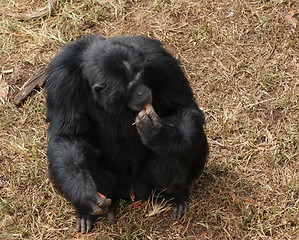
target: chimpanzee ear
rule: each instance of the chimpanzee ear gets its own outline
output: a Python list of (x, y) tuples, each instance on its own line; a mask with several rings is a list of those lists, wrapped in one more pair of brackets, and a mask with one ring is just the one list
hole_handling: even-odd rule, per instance
[(98, 93), (99, 92), (103, 90), (106, 86), (107, 85), (101, 84), (94, 84), (96, 85), (92, 85), (94, 86), (92, 87), (94, 91)]

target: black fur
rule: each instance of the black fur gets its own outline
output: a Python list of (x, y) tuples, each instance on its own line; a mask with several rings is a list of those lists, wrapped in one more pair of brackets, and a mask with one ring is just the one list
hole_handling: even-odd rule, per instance
[[(95, 203), (101, 209), (107, 207), (100, 204), (101, 199), (97, 198), (97, 191), (113, 199), (129, 199), (129, 194), (134, 192), (136, 199), (143, 199), (149, 196), (153, 190), (157, 192), (164, 191), (164, 195), (174, 199), (175, 210), (179, 212), (176, 217), (182, 216), (182, 208), (188, 199), (188, 187), (203, 169), (208, 151), (208, 146), (203, 129), (204, 117), (194, 100), (192, 91), (178, 61), (163, 49), (160, 42), (144, 37), (118, 37), (106, 39), (96, 35), (91, 35), (67, 45), (63, 49), (48, 66), (48, 77), (46, 86), (47, 96), (47, 115), (50, 138), (47, 151), (50, 176), (65, 196), (77, 210), (79, 222), (84, 223), (78, 230), (84, 232), (90, 228), (85, 229), (84, 220), (88, 223), (90, 215), (97, 213)], [(154, 120), (142, 118), (140, 124), (132, 125), (138, 113), (147, 103), (151, 102), (156, 113)]]

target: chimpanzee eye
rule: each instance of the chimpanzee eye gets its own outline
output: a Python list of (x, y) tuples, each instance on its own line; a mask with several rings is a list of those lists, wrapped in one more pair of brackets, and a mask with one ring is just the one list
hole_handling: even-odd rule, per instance
[(103, 89), (107, 86), (103, 84), (95, 84), (93, 87), (93, 89), (95, 92), (99, 92), (103, 90)]

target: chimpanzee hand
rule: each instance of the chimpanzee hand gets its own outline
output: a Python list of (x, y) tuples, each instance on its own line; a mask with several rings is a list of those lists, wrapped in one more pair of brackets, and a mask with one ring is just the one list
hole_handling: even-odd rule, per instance
[(77, 215), (76, 228), (77, 232), (81, 232), (83, 234), (90, 231), (92, 227), (92, 224), (95, 218), (92, 216), (97, 215), (106, 214), (109, 210), (109, 206), (111, 205), (111, 199), (107, 199), (106, 197), (99, 193), (95, 193), (88, 203), (90, 211), (91, 212), (87, 213), (77, 210)]
[(152, 104), (147, 104), (143, 110), (139, 112), (135, 120), (136, 127), (140, 137), (143, 143), (158, 154), (160, 155), (164, 155), (168, 154), (173, 147), (174, 138), (177, 132), (177, 128), (173, 125), (160, 118), (156, 113), (153, 108)]
[(136, 125), (139, 135), (146, 138), (151, 136), (158, 132), (162, 126), (163, 124), (163, 122), (154, 110), (152, 105), (148, 103), (142, 111), (140, 111), (135, 120)]

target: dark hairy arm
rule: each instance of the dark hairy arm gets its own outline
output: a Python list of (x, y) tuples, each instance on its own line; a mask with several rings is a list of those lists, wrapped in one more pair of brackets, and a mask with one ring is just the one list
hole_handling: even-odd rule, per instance
[(159, 155), (165, 156), (166, 155), (184, 155), (193, 148), (197, 146), (196, 138), (201, 138), (201, 132), (204, 121), (202, 112), (197, 108), (185, 108), (180, 110), (174, 115), (161, 119), (156, 113), (151, 105), (147, 105), (145, 109), (140, 112), (136, 118), (136, 127), (143, 143)]

